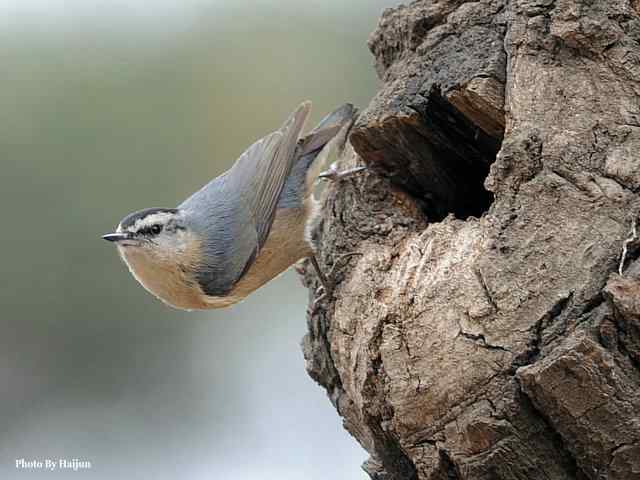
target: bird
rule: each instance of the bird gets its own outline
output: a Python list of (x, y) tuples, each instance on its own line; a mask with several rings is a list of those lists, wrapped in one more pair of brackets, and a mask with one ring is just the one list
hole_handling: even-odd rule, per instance
[(136, 211), (122, 218), (114, 232), (101, 236), (105, 240), (115, 243), (120, 256), (134, 277), (144, 288), (171, 307), (186, 310), (201, 310), (227, 307), (238, 302), (303, 258), (310, 258), (326, 293), (333, 287), (323, 273), (314, 255), (316, 247), (310, 233), (319, 216), (319, 204), (313, 193), (316, 178), (335, 180), (361, 172), (366, 167), (357, 167), (339, 173), (334, 166), (326, 172), (321, 172), (322, 164), (337, 150), (343, 149), (358, 111), (350, 104), (345, 104), (330, 113), (308, 135), (301, 135), (311, 109), (311, 102), (307, 101), (299, 105), (279, 129), (256, 141), (238, 158), (231, 168), (194, 193), (175, 208), (148, 208)]

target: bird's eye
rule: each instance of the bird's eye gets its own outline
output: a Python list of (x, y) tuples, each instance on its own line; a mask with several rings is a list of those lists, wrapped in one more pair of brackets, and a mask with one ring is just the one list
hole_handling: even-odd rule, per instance
[(156, 224), (151, 226), (150, 230), (153, 235), (157, 235), (162, 231), (162, 227), (160, 225)]

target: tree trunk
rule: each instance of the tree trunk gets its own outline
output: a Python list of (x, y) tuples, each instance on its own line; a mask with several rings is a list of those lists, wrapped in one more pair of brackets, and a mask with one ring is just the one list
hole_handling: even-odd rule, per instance
[[(353, 159), (342, 162), (344, 168), (357, 161), (370, 166), (368, 174), (336, 182), (329, 188), (323, 216), (315, 234), (320, 240), (320, 264), (329, 270), (335, 263), (336, 291), (312, 308), (303, 347), (309, 374), (326, 389), (346, 428), (372, 456), (363, 466), (372, 479), (640, 479), (640, 265), (638, 245), (630, 229), (640, 211), (640, 21), (638, 0), (430, 0), (385, 11), (369, 42), (383, 86), (352, 130)], [(305, 276), (315, 300), (316, 279), (309, 270)], [(617, 274), (623, 248), (626, 252), (623, 276)]]

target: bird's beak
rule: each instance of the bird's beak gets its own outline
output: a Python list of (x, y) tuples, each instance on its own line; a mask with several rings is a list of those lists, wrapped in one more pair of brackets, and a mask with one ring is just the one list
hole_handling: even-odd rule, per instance
[(101, 237), (105, 240), (112, 242), (119, 242), (125, 240), (130, 239), (130, 235), (127, 233), (111, 233), (104, 235)]

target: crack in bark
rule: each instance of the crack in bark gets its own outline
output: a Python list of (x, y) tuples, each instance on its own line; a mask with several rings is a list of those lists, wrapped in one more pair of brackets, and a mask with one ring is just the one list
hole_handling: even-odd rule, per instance
[(569, 172), (563, 171), (558, 168), (551, 168), (550, 172), (554, 174), (563, 180), (577, 191), (591, 200), (595, 200), (594, 193), (581, 183), (573, 176)]
[(489, 350), (494, 350), (511, 353), (512, 351), (503, 346), (490, 344), (487, 342), (484, 334), (475, 334), (468, 332), (464, 332), (459, 322), (458, 321), (458, 325), (459, 331), (455, 338), (461, 337), (465, 338), (471, 341), (482, 348), (485, 348)]
[[(611, 297), (609, 303), (610, 308), (613, 313), (612, 323), (615, 329), (616, 340), (614, 343), (613, 347), (617, 349), (624, 357), (628, 359), (632, 366), (640, 373), (640, 358), (637, 358), (629, 349), (625, 341), (629, 334), (625, 324), (625, 315), (616, 306), (615, 302), (610, 293), (606, 297)], [(610, 349), (613, 346), (601, 341), (600, 343), (606, 348)]]
[(555, 321), (565, 310), (573, 297), (574, 291), (558, 300), (542, 317), (537, 320), (531, 329), (533, 336), (526, 350), (520, 354), (516, 356), (512, 363), (511, 372), (514, 373), (518, 368), (535, 363), (538, 359), (541, 353), (542, 337), (544, 329), (552, 325)]
[(455, 464), (451, 458), (447, 450), (440, 448), (438, 451), (445, 471), (447, 476), (447, 480), (461, 480), (458, 470)]
[(489, 303), (492, 307), (496, 314), (499, 310), (498, 306), (489, 290), (485, 279), (480, 268), (474, 268), (474, 272), (482, 288), (486, 298)]
[(519, 389), (521, 401), (525, 407), (530, 409), (542, 421), (549, 433), (552, 441), (558, 450), (569, 462), (570, 472), (574, 479), (578, 480), (583, 477), (586, 477), (577, 464), (577, 460), (572, 451), (566, 446), (563, 438), (543, 411), (538, 409), (534, 402), (523, 389), (519, 379), (514, 376)]
[(625, 442), (616, 446), (610, 450), (608, 454), (610, 458), (610, 460), (608, 464), (608, 470), (610, 470), (611, 466), (614, 461), (618, 451), (626, 447), (639, 445), (640, 443), (638, 442)]

